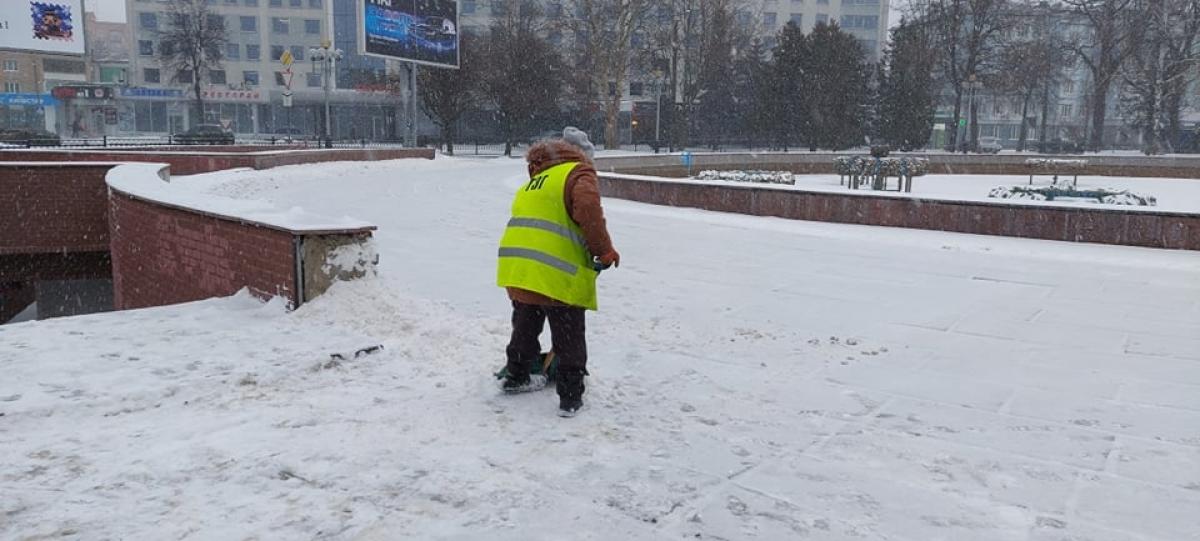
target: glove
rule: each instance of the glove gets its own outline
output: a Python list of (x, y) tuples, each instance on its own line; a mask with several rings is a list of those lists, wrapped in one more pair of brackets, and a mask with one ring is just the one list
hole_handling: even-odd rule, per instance
[(620, 256), (618, 252), (614, 249), (608, 253), (600, 256), (597, 260), (603, 269), (609, 268), (610, 266), (619, 268)]

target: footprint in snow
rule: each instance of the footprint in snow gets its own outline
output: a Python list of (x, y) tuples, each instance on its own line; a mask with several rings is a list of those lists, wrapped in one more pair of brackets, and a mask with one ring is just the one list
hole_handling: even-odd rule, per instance
[(0, 396), (0, 402), (14, 402), (22, 398), (22, 394), (16, 394), (8, 396)]

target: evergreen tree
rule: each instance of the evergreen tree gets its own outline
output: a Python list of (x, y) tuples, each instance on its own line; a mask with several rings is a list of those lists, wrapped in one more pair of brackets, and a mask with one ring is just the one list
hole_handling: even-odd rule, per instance
[(886, 142), (902, 150), (921, 148), (930, 140), (935, 110), (935, 86), (933, 78), (935, 56), (931, 53), (928, 37), (922, 28), (902, 18), (899, 25), (892, 30), (890, 45), (885, 53), (880, 72), (879, 102), (880, 136)]
[(802, 86), (805, 96), (803, 105), (807, 105), (807, 113), (802, 134), (811, 151), (820, 148), (839, 150), (864, 144), (866, 114), (870, 69), (865, 52), (856, 38), (840, 29), (837, 25), (821, 23), (814, 28), (807, 41), (809, 54), (801, 60)]
[(767, 117), (764, 126), (774, 147), (786, 150), (800, 141), (802, 134), (811, 133), (809, 126), (812, 94), (806, 86), (807, 72), (812, 63), (809, 39), (794, 22), (790, 22), (780, 31), (766, 79), (761, 87), (760, 95)]

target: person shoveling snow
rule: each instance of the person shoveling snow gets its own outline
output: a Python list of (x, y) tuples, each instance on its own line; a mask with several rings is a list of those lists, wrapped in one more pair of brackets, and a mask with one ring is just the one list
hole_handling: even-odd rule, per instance
[[(582, 406), (587, 358), (584, 311), (597, 309), (596, 279), (600, 271), (611, 266), (619, 266), (620, 256), (613, 247), (602, 209), (597, 177), (592, 161), (594, 147), (584, 132), (568, 126), (561, 137), (540, 142), (530, 148), (526, 156), (530, 180), (518, 189), (513, 201), (511, 217), (500, 244), (497, 285), (506, 289), (513, 306), (511, 339), (506, 351), (507, 363), (502, 372), (504, 392), (516, 394), (544, 388), (552, 364), (559, 399), (559, 416), (573, 417)], [(541, 351), (539, 337), (547, 319), (550, 324), (553, 354), (548, 363)], [(545, 364), (535, 371), (533, 364)]]

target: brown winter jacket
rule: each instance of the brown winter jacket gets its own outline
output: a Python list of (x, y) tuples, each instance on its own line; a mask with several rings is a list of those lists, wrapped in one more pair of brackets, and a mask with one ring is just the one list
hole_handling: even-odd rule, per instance
[[(554, 166), (567, 162), (581, 162), (567, 177), (564, 193), (564, 203), (571, 219), (577, 223), (583, 232), (589, 252), (595, 256), (606, 255), (614, 249), (606, 226), (606, 222), (602, 208), (598, 182), (594, 166), (584, 153), (576, 147), (560, 139), (554, 139), (540, 142), (531, 147), (526, 155), (529, 175), (534, 176)], [(509, 299), (525, 304), (548, 306), (564, 306), (562, 303), (535, 292), (511, 287), (507, 289)]]

